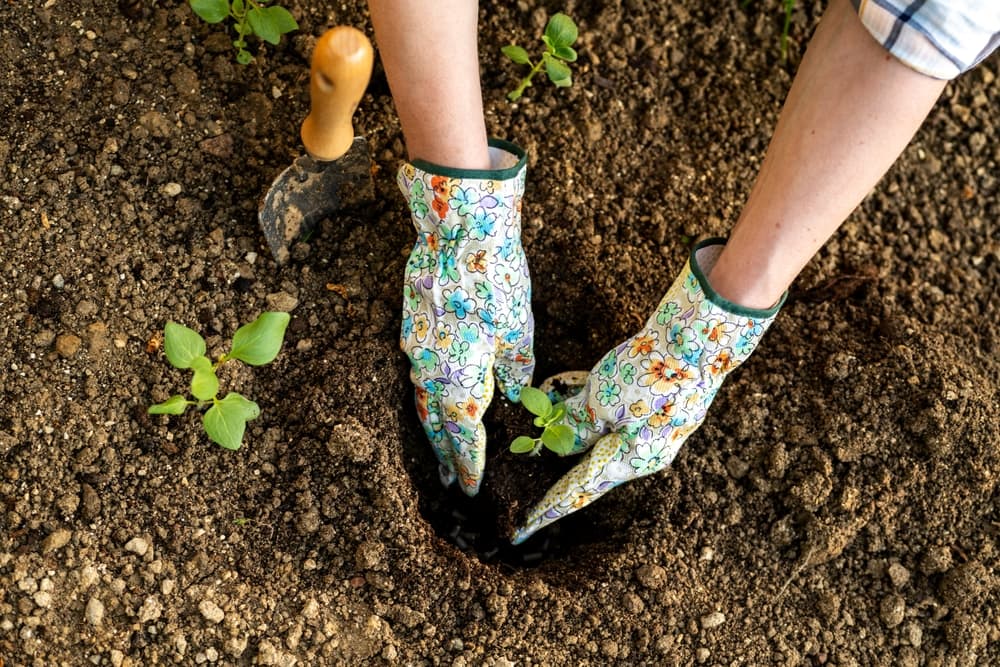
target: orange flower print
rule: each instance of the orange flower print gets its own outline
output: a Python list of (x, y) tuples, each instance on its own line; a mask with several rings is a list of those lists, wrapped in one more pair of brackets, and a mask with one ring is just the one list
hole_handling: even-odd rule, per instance
[(642, 355), (647, 355), (655, 349), (657, 335), (653, 334), (644, 334), (636, 337), (632, 340), (629, 346), (629, 356), (634, 357)]
[(434, 337), (435, 337), (435, 344), (438, 349), (446, 350), (451, 346), (454, 341), (454, 334), (451, 327), (447, 323), (439, 321), (436, 325)]
[(720, 341), (723, 331), (723, 323), (717, 319), (713, 321), (706, 321), (701, 324), (698, 333), (703, 340), (716, 343)]
[(470, 272), (486, 273), (487, 269), (487, 264), (486, 260), (487, 250), (479, 250), (474, 254), (470, 254), (467, 260), (467, 267)]
[(653, 428), (658, 428), (670, 425), (674, 419), (677, 412), (677, 407), (675, 402), (668, 402), (648, 419), (648, 425)]
[(418, 313), (414, 315), (413, 322), (413, 331), (415, 338), (418, 342), (423, 342), (428, 334), (430, 326), (427, 315), (423, 313)]
[(478, 416), (480, 408), (474, 398), (469, 398), (469, 400), (463, 403), (459, 403), (457, 406), (461, 414), (469, 419), (474, 419)]
[(435, 197), (432, 202), (432, 207), (437, 214), (440, 219), (444, 220), (449, 210), (449, 206), (446, 200)]
[(667, 395), (678, 389), (681, 382), (692, 376), (684, 366), (682, 361), (658, 352), (651, 352), (648, 359), (641, 362), (647, 372), (639, 376), (638, 383), (641, 386), (649, 387), (651, 392), (657, 395)]
[(650, 408), (645, 400), (639, 399), (641, 400), (636, 401), (629, 406), (629, 410), (632, 415), (637, 418), (641, 418), (648, 414)]
[(722, 349), (711, 359), (710, 366), (711, 372), (716, 375), (723, 375), (729, 372), (733, 367), (733, 359), (731, 353), (726, 349)]
[(428, 421), (429, 415), (429, 410), (427, 406), (428, 398), (428, 394), (425, 389), (418, 387), (415, 390), (416, 402), (416, 407), (420, 420), (425, 423)]
[(437, 198), (447, 199), (450, 195), (452, 183), (448, 177), (440, 176), (433, 176), (431, 179), (431, 186)]
[(476, 489), (479, 481), (477, 476), (471, 471), (464, 466), (459, 466), (459, 474), (461, 477), (461, 482), (464, 488), (469, 489)]
[(441, 176), (435, 176), (431, 178), (431, 186), (435, 196), (432, 203), (432, 207), (442, 221), (446, 216), (450, 209), (448, 202), (453, 184), (451, 179)]

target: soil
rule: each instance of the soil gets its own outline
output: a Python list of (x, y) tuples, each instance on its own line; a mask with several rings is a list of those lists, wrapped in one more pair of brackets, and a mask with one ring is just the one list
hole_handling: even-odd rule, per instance
[[(403, 265), (414, 235), (392, 178), (404, 149), (385, 79), (378, 67), (356, 119), (374, 155), (376, 202), (355, 213), (327, 221), (278, 269), (255, 222), (257, 203), (273, 178), (301, 152), (297, 128), (307, 110), (308, 54), (317, 34), (340, 22), (370, 29), (363, 3), (287, 3), (302, 29), (248, 67), (237, 66), (225, 35), (195, 18), (184, 2), (35, 1), (0, 5), (0, 166), (0, 369), (0, 665), (205, 665), (984, 665), (1000, 663), (997, 484), (1000, 479), (1000, 210), (997, 57), (952, 84), (892, 171), (806, 269), (761, 348), (722, 388), (708, 418), (667, 472), (623, 486), (521, 552), (479, 538), (512, 510), (509, 496), (490, 495), (494, 480), (534, 475), (538, 463), (496, 458), (475, 515), (443, 491), (413, 408), (405, 359), (397, 347)], [(523, 236), (533, 275), (540, 379), (561, 370), (585, 368), (639, 327), (683, 263), (692, 238), (727, 233), (746, 196), (821, 3), (797, 3), (788, 62), (779, 57), (780, 2), (504, 2), (482, 3), (483, 82), (489, 131), (524, 144), (531, 154)], [(292, 312), (283, 352), (271, 366), (227, 371), (224, 382), (262, 405), (240, 451), (229, 452), (208, 442), (193, 415), (147, 417), (146, 407), (183, 388), (188, 376), (168, 366), (158, 343), (168, 318), (201, 330), (217, 353), (237, 327), (266, 309)], [(501, 45), (534, 40), (549, 13), (562, 9), (581, 25), (580, 58), (570, 90), (537, 83), (516, 106), (503, 98), (520, 73), (499, 55)]]

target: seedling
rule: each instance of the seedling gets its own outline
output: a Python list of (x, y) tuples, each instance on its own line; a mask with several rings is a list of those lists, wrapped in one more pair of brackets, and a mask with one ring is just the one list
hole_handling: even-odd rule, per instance
[(253, 61), (253, 56), (247, 49), (246, 37), (252, 34), (273, 45), (279, 44), (282, 35), (298, 29), (298, 25), (289, 11), (280, 6), (271, 4), (271, 0), (188, 0), (194, 13), (211, 25), (232, 18), (237, 36), (233, 43), (237, 51), (236, 59), (238, 63), (245, 65)]
[(235, 450), (241, 446), (247, 422), (259, 416), (260, 410), (256, 403), (235, 392), (228, 392), (224, 398), (218, 398), (219, 382), (216, 371), (221, 365), (231, 360), (238, 360), (253, 366), (260, 366), (271, 362), (279, 352), (290, 317), (286, 312), (264, 312), (256, 320), (239, 328), (234, 335), (230, 351), (221, 355), (214, 364), (206, 355), (206, 341), (194, 330), (171, 321), (165, 325), (163, 346), (168, 362), (177, 369), (190, 369), (194, 372), (189, 389), (196, 400), (190, 400), (179, 394), (148, 408), (148, 414), (182, 415), (190, 404), (200, 409), (209, 406), (203, 417), (203, 426), (210, 439), (226, 449)]
[(557, 13), (550, 18), (541, 39), (546, 48), (536, 63), (532, 61), (526, 49), (513, 44), (501, 48), (502, 53), (516, 64), (527, 65), (532, 68), (515, 89), (508, 93), (507, 98), (511, 101), (519, 100), (525, 89), (532, 85), (532, 78), (544, 68), (549, 79), (556, 87), (568, 87), (572, 85), (571, 70), (568, 63), (577, 61), (577, 52), (571, 47), (578, 37), (578, 28), (572, 19), (563, 13)]
[[(787, 60), (788, 49), (788, 45), (791, 23), (796, 3), (796, 0), (779, 0), (784, 13), (782, 33), (780, 39), (780, 50), (782, 62)], [(743, 0), (742, 5), (744, 7), (748, 6), (751, 0)]]
[(519, 436), (510, 443), (512, 453), (538, 455), (543, 446), (562, 456), (570, 453), (575, 443), (575, 433), (570, 426), (559, 423), (566, 414), (566, 408), (563, 402), (553, 404), (546, 392), (532, 387), (525, 387), (521, 393), (521, 403), (531, 414), (535, 415), (534, 425), (544, 429), (539, 437)]

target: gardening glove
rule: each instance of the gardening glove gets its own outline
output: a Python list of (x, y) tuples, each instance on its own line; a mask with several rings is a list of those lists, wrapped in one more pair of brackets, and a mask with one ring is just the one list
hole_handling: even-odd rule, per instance
[(407, 198), (418, 237), (405, 269), (401, 346), (410, 359), (418, 415), (438, 459), (442, 483), (447, 487), (457, 479), (462, 490), (471, 497), (478, 492), (485, 464), (486, 435), (481, 418), (494, 393), (494, 378), (510, 401), (518, 401), (522, 387), (530, 384), (534, 365), (530, 278), (520, 238), (521, 201), (524, 189), (526, 158), (524, 151), (511, 143), (490, 141), (491, 170), (482, 171), (451, 169), (419, 161), (401, 166), (397, 183)]
[(525, 524), (512, 535), (512, 543), (519, 544), (543, 527), (587, 505), (624, 482), (660, 471), (672, 461), (681, 446), (702, 421), (724, 378), (750, 355), (777, 313), (785, 297), (770, 309), (747, 309), (727, 301), (713, 291), (706, 278), (724, 246), (723, 239), (711, 239), (697, 244), (684, 268), (641, 331), (606, 354), (585, 378), (579, 392), (567, 399), (564, 422), (575, 430), (575, 444), (569, 454), (590, 450), (583, 460), (561, 478), (529, 513)]

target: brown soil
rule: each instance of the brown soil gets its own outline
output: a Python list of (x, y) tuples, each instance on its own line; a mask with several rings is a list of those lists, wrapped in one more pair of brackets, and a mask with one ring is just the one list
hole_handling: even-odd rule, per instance
[[(392, 179), (403, 145), (383, 74), (377, 71), (357, 118), (375, 157), (377, 202), (358, 214), (329, 221), (278, 270), (256, 225), (256, 203), (273, 178), (300, 152), (296, 129), (307, 109), (307, 57), (315, 35), (340, 22), (369, 28), (362, 3), (288, 3), (302, 31), (246, 68), (234, 65), (227, 39), (178, 2), (36, 2), (0, 6), (0, 166), (0, 369), (0, 664), (18, 665), (292, 664), (523, 665), (983, 665), (1000, 663), (997, 482), (1000, 478), (1000, 231), (997, 57), (952, 85), (890, 174), (807, 268), (760, 350), (722, 389), (707, 421), (667, 472), (621, 487), (526, 552), (494, 553), (473, 534), (511, 508), (480, 505), (476, 525), (447, 526), (458, 505), (442, 489), (412, 406), (405, 358), (397, 351), (401, 277), (413, 233)], [(819, 3), (798, 3), (789, 64), (778, 58), (779, 2), (524, 2), (483, 4), (483, 71), (489, 131), (527, 146), (531, 156), (523, 237), (533, 272), (541, 379), (551, 372), (590, 367), (604, 351), (637, 329), (683, 263), (690, 238), (726, 233), (747, 194), (801, 50), (820, 13)], [(263, 411), (236, 453), (209, 444), (192, 416), (147, 417), (145, 408), (183, 387), (187, 375), (169, 368), (155, 342), (168, 318), (198, 328), (218, 351), (238, 325), (266, 309), (289, 309), (293, 317), (283, 352), (272, 366), (228, 373), (227, 384), (257, 400)], [(529, 41), (556, 9), (565, 9), (582, 24), (581, 56), (571, 90), (536, 85), (518, 106), (503, 99), (517, 73), (498, 56), (501, 44)], [(486, 481), (532, 474), (531, 465), (501, 457)]]

